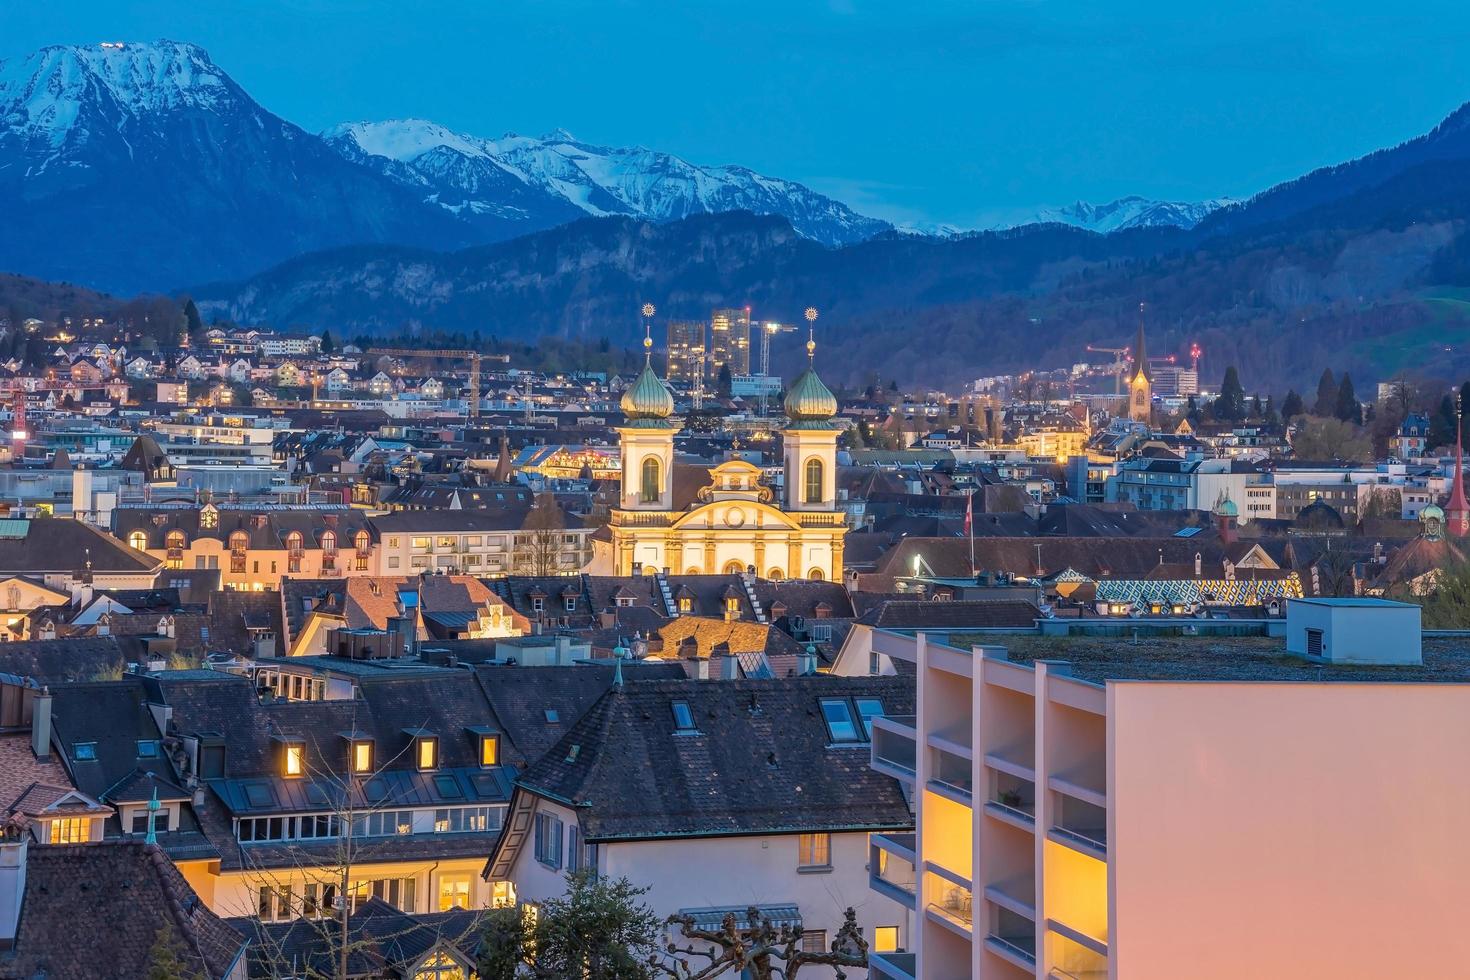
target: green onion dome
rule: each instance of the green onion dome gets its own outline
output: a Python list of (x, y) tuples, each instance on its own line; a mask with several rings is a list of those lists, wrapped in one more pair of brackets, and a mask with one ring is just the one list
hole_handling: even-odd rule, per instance
[(784, 410), (787, 417), (796, 422), (825, 421), (830, 419), (837, 413), (838, 405), (834, 395), (821, 380), (813, 368), (808, 367), (793, 383), (784, 400)]
[(673, 399), (668, 390), (652, 368), (651, 363), (647, 362), (633, 384), (623, 393), (619, 406), (629, 420), (660, 420), (668, 418), (673, 412), (675, 407)]

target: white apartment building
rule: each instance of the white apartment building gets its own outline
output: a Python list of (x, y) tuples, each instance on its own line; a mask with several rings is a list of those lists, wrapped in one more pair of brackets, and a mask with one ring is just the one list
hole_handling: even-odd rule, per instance
[(575, 526), (540, 530), (524, 526), (528, 513), (524, 507), (492, 510), (451, 510), (403, 511), (372, 518), (376, 539), (376, 575), (414, 575), (429, 571), (498, 577), (506, 574), (569, 575), (578, 573), (591, 557), (591, 529), (582, 526), (576, 518), (568, 516), (564, 523)]
[(1073, 639), (1064, 647), (1039, 637), (1007, 637), (1013, 648), (949, 646), (941, 634), (873, 632), (877, 661), (907, 661), (917, 668), (916, 716), (874, 718), (872, 766), (911, 785), (917, 815), (915, 835), (872, 834), (870, 866), (874, 891), (905, 903), (915, 914), (900, 951), (873, 954), (874, 978), (1109, 978), (1113, 980), (1238, 980), (1245, 977), (1420, 978), (1460, 972), (1470, 950), (1459, 909), (1470, 858), (1462, 821), (1470, 791), (1460, 757), (1470, 729), (1470, 658), (1463, 641), (1425, 640), (1421, 656), (1417, 607), (1374, 600), (1294, 600), (1288, 612), (1289, 657), (1280, 639)]

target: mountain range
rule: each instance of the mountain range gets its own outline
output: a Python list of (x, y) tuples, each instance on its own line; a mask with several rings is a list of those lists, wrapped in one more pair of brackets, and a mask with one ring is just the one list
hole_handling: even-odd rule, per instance
[[(1204, 343), (1207, 365), (1233, 363), (1263, 384), (1305, 383), (1327, 363), (1380, 379), (1399, 369), (1470, 371), (1470, 239), (1470, 108), (1461, 108), (1424, 137), (1276, 186), (1246, 201), (1185, 204), (1137, 199), (1043, 211), (1023, 227), (935, 237), (893, 229), (799, 185), (736, 167), (698, 167), (662, 152), (594, 146), (562, 133), (484, 139), (420, 120), (351, 123), (314, 135), (263, 109), (196, 46), (162, 43), (49, 48), (0, 64), (0, 268), (127, 293), (188, 287), (208, 317), (351, 332), (479, 331), (521, 344), (545, 336), (628, 343), (636, 330), (630, 310), (651, 297), (667, 316), (703, 316), (712, 306), (746, 304), (783, 319), (808, 304), (820, 307), (824, 334), (841, 337), (842, 354), (828, 370), (856, 381), (875, 365), (892, 377), (946, 383), (1009, 367), (1071, 364), (1088, 345), (1130, 336), (1140, 299), (1149, 302), (1151, 350)], [(35, 301), (44, 290), (29, 282), (8, 291)]]

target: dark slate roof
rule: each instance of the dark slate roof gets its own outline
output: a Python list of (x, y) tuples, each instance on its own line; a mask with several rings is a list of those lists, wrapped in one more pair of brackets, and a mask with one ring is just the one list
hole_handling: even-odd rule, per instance
[[(454, 948), (472, 965), (478, 948), (483, 913), (465, 910), (411, 916), (373, 897), (348, 918), (348, 973), (352, 976), (407, 978), (428, 952), (446, 945)], [(248, 960), (250, 977), (272, 980), (280, 975), (282, 963), (295, 964), (302, 974), (336, 976), (338, 946), (326, 942), (320, 924), (301, 919), (286, 923), (264, 924), (252, 917), (229, 920), (232, 925), (254, 939)]]
[(221, 590), (211, 595), (209, 603), (209, 649), (245, 656), (254, 656), (250, 628), (262, 628), (270, 631), (276, 639), (276, 655), (285, 654), (282, 617), (283, 611), (281, 596), (274, 592), (251, 592), (239, 590)]
[(91, 680), (103, 675), (120, 673), (128, 663), (137, 663), (144, 659), (142, 645), (135, 638), (104, 636), (9, 642), (0, 644), (0, 671), (33, 678), (44, 683)]
[[(625, 684), (606, 693), (564, 737), (519, 777), (519, 787), (575, 805), (587, 840), (823, 831), (903, 829), (913, 824), (898, 782), (870, 768), (868, 743), (832, 746), (820, 707), (822, 698), (879, 697), (890, 714), (911, 714), (914, 704), (913, 680), (899, 677), (834, 677), (821, 675), (778, 680), (656, 681)], [(676, 734), (672, 703), (688, 702), (700, 734)]]
[(215, 979), (226, 976), (244, 951), (247, 939), (208, 909), (159, 847), (136, 842), (108, 842), (28, 848), (22, 911), (14, 950), (0, 955), (0, 974), (13, 977), (80, 978), (131, 980), (147, 975), (150, 950), (165, 923), (173, 930), (183, 967), (193, 975)]
[[(569, 667), (539, 667), (484, 664), (474, 670), (522, 765), (538, 758), (552, 747), (612, 685), (614, 671), (611, 664), (580, 664)], [(624, 664), (624, 677), (629, 680), (680, 678), (685, 675), (678, 663), (638, 662)], [(556, 713), (556, 721), (549, 721), (546, 714), (548, 708)]]
[(82, 571), (89, 559), (94, 573), (145, 573), (158, 569), (161, 564), (159, 560), (130, 548), (121, 540), (82, 521), (59, 518), (39, 518), (27, 521), (24, 536), (0, 536), (0, 576), (54, 573), (76, 574)]
[[(139, 758), (137, 742), (157, 740), (162, 736), (145, 703), (145, 686), (140, 675), (130, 675), (116, 681), (62, 684), (53, 687), (53, 737), (69, 760), (71, 772), (79, 790), (98, 799), (105, 799), (109, 790), (122, 784), (137, 770), (153, 771), (165, 779), (172, 779), (172, 774), (161, 750), (156, 758)], [(75, 746), (80, 743), (94, 743), (95, 760), (78, 760)]]

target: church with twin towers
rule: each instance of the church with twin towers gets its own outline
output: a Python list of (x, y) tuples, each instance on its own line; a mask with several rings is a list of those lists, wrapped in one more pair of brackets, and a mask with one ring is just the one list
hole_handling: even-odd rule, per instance
[(845, 513), (838, 505), (836, 485), (837, 401), (815, 371), (815, 339), (807, 340), (808, 367), (789, 388), (783, 403), (783, 486), (779, 495), (762, 481), (763, 469), (741, 459), (730, 459), (709, 469), (675, 464), (674, 437), (680, 430), (671, 393), (652, 365), (651, 339), (645, 338), (645, 365), (620, 402), (625, 421), (617, 428), (621, 450), (620, 496), (610, 516), (612, 573), (622, 575), (664, 570), (671, 574), (727, 574), (753, 571), (762, 578), (838, 580), (842, 575)]

